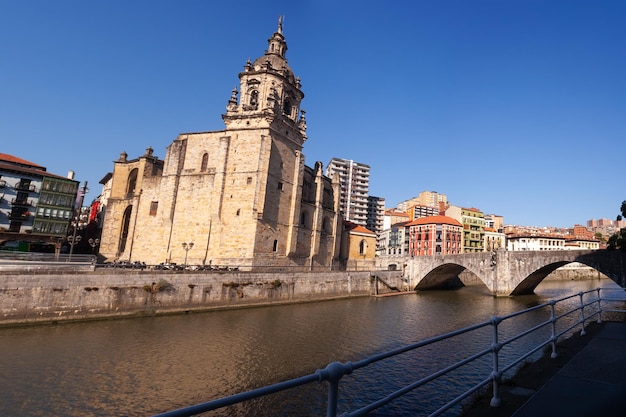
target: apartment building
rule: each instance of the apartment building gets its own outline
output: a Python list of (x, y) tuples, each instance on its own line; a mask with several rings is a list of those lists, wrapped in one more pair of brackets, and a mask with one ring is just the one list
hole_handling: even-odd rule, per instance
[(426, 256), (438, 254), (461, 254), (463, 247), (463, 225), (453, 218), (440, 215), (419, 218), (405, 225), (409, 231), (409, 256)]
[(463, 226), (463, 253), (481, 252), (484, 251), (485, 233), (485, 216), (478, 208), (465, 208), (453, 205), (449, 205), (444, 214), (460, 222)]
[(332, 158), (326, 168), (326, 175), (331, 178), (337, 175), (340, 187), (340, 192), (339, 203), (345, 220), (360, 225), (365, 226), (369, 229), (377, 233), (382, 232), (384, 213), (384, 198), (369, 196), (369, 187), (370, 167), (369, 165), (357, 162), (348, 159)]
[(0, 231), (2, 241), (26, 239), (32, 241), (38, 240), (54, 243), (60, 238), (67, 236), (76, 207), (77, 196), (79, 189), (79, 182), (74, 180), (72, 172), (66, 177), (49, 173), (46, 167), (9, 154), (0, 154)]
[(367, 219), (366, 228), (371, 231), (378, 235), (382, 232), (384, 227), (385, 209), (385, 199), (380, 197), (368, 196), (367, 203)]
[(437, 207), (445, 207), (447, 204), (447, 197), (445, 194), (441, 194), (435, 191), (422, 191), (418, 196), (402, 202), (397, 205), (398, 210), (406, 211), (412, 206), (418, 205), (422, 206)]

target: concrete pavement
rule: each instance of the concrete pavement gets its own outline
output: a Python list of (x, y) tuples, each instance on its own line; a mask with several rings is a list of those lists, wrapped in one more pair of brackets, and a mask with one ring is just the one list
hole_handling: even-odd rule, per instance
[(539, 416), (562, 417), (594, 416), (613, 417), (626, 417), (626, 323), (616, 322), (607, 322), (577, 354), (546, 383), (537, 390), (512, 416), (517, 417), (535, 417)]

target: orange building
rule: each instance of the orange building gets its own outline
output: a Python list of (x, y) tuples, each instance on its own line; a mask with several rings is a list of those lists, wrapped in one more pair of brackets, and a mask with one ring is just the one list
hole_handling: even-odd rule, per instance
[(423, 217), (406, 224), (409, 230), (409, 256), (423, 256), (439, 254), (460, 254), (462, 251), (462, 241), (463, 227), (460, 222), (450, 217), (441, 215)]

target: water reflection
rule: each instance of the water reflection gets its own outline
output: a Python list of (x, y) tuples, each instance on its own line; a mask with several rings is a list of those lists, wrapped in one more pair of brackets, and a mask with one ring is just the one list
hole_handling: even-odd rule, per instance
[[(119, 415), (142, 416), (165, 411), (235, 393), (309, 373), (333, 361), (356, 361), (370, 355), (483, 321), (494, 315), (503, 315), (565, 295), (602, 286), (615, 286), (610, 280), (544, 282), (536, 289), (537, 295), (493, 299), (482, 285), (470, 286), (454, 291), (435, 291), (396, 297), (355, 299), (189, 315), (69, 324), (0, 330), (0, 389), (4, 396), (0, 404), (0, 415), (59, 416)], [(354, 406), (366, 399), (380, 394), (381, 385), (405, 382), (460, 354), (460, 346), (469, 347), (478, 342), (474, 337), (453, 346), (431, 348), (399, 358), (395, 364), (375, 366), (369, 371), (354, 377), (342, 387), (344, 405)], [(276, 395), (253, 404), (213, 415), (316, 415), (325, 412), (325, 385), (315, 384), (305, 389)], [(449, 385), (467, 382), (473, 375), (456, 375), (408, 399), (426, 406)], [(390, 406), (394, 413), (416, 413), (404, 403)]]

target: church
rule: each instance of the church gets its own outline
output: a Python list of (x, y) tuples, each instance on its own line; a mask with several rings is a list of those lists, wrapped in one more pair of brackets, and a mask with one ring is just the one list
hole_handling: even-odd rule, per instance
[(108, 261), (116, 260), (139, 261), (149, 264), (172, 263), (195, 265), (225, 265), (250, 270), (280, 267), (284, 269), (302, 270), (329, 269), (341, 264), (342, 217), (339, 204), (339, 179), (325, 177), (321, 161), (313, 167), (306, 166), (302, 148), (307, 138), (305, 112), (300, 106), (304, 96), (299, 78), (295, 76), (286, 59), (287, 47), (280, 18), (278, 28), (268, 41), (268, 50), (252, 63), (249, 59), (239, 76), (239, 88), (233, 89), (222, 118), (225, 130), (181, 134), (167, 147), (165, 160), (157, 159), (149, 147), (141, 157), (130, 159), (124, 151), (114, 163), (99, 252)]

